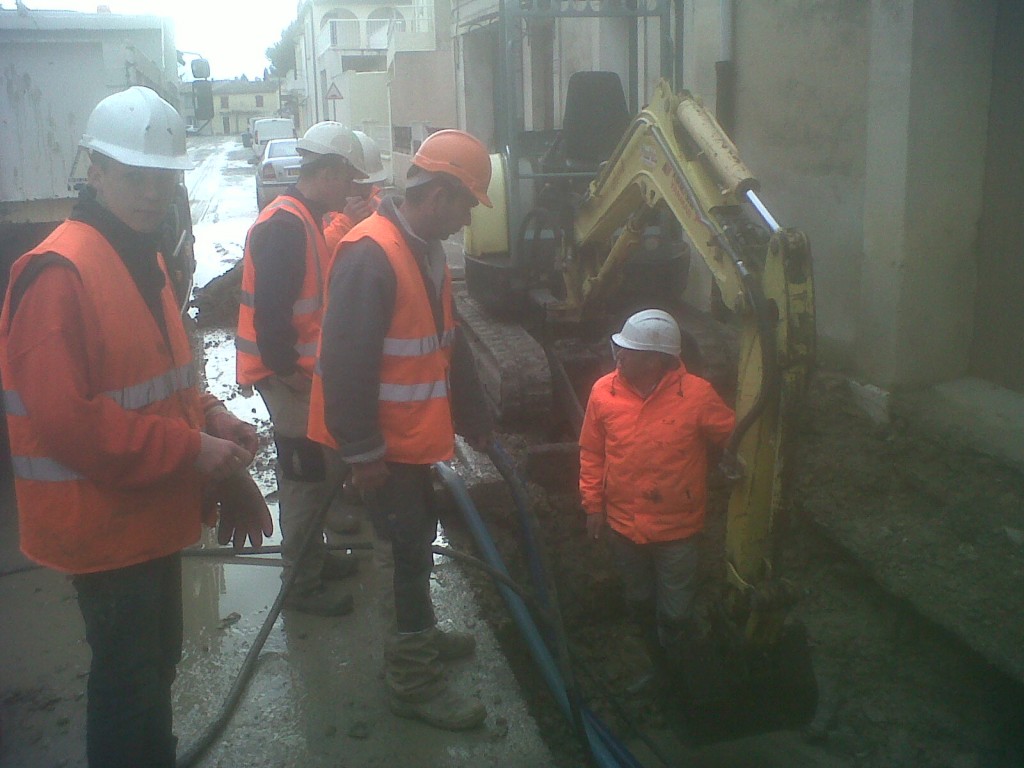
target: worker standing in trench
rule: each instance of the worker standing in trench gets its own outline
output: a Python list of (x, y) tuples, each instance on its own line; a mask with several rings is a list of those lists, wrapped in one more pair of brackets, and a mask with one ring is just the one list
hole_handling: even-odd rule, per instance
[[(328, 212), (344, 210), (353, 192), (353, 180), (364, 177), (362, 146), (353, 132), (338, 122), (326, 121), (311, 126), (296, 145), (302, 159), (298, 181), (264, 208), (248, 232), (244, 249), (241, 297), (236, 344), (236, 376), (239, 386), (254, 386), (264, 400), (274, 426), (284, 580), (293, 568), (297, 573), (284, 607), (322, 616), (340, 616), (353, 611), (352, 594), (332, 591), (324, 581), (342, 580), (357, 571), (355, 555), (336, 555), (325, 550), (322, 529), (302, 555), (305, 531), (322, 523), (319, 516), (324, 502), (348, 471), (336, 453), (307, 438), (309, 396), (322, 315), (323, 287), (330, 254), (323, 236), (323, 219)], [(358, 518), (351, 509), (341, 512), (340, 533), (351, 532), (358, 527)]]
[(274, 530), (266, 506), (245, 470), (259, 445), (255, 430), (229, 413), (219, 401), (198, 391), (191, 349), (158, 245), (161, 225), (176, 192), (181, 171), (191, 167), (186, 154), (184, 120), (151, 89), (136, 86), (102, 100), (90, 115), (81, 145), (90, 155), (88, 183), (69, 219), (14, 265), (0, 321), (0, 364), (10, 436), (22, 551), (33, 561), (71, 575), (92, 654), (87, 691), (87, 752), (89, 766), (174, 768), (176, 744), (172, 729), (171, 687), (183, 646), (181, 550), (199, 540), (203, 499), (221, 502), (222, 524), (240, 546), (247, 535), (256, 547)]
[(341, 241), (333, 261), (311, 406), (310, 437), (336, 448), (351, 466), (353, 483), (363, 493), (380, 538), (390, 539), (394, 563), (393, 590), (397, 633), (385, 650), (385, 675), (390, 709), (398, 716), (421, 720), (439, 729), (460, 730), (479, 726), (487, 715), (481, 702), (448, 689), (443, 663), (473, 654), (476, 639), (470, 634), (438, 629), (430, 595), (431, 545), (436, 536), (437, 514), (432, 505), (431, 464), (453, 457), (455, 429), (481, 450), (490, 444), (492, 424), (468, 346), (455, 327), (451, 280), (441, 242), (469, 223), (471, 208), (480, 203), (489, 206), (490, 158), (479, 140), (462, 131), (444, 130), (429, 136), (418, 149), (408, 173), (405, 198), (386, 197), (375, 214), (356, 225)]
[(696, 639), (691, 619), (699, 552), (695, 539), (703, 529), (706, 507), (709, 446), (724, 446), (735, 426), (735, 415), (706, 380), (689, 373), (680, 359), (681, 334), (675, 319), (663, 310), (649, 309), (632, 315), (612, 338), (618, 368), (593, 384), (580, 437), (580, 489), (588, 536), (597, 540), (606, 528), (610, 529), (610, 546), (624, 581), (627, 612), (642, 632), (657, 678), (664, 680), (668, 659), (678, 660), (686, 642)]

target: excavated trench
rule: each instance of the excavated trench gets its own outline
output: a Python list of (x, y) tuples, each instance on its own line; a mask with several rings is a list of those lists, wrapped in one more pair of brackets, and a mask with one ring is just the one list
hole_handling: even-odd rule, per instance
[[(790, 500), (780, 525), (777, 570), (797, 586), (800, 597), (793, 616), (806, 625), (821, 693), (816, 718), (806, 728), (700, 747), (701, 734), (693, 732), (671, 701), (648, 688), (635, 689), (647, 668), (641, 638), (624, 618), (621, 583), (604, 543), (587, 541), (570, 471), (564, 472), (561, 489), (530, 485), (530, 498), (539, 520), (583, 694), (590, 707), (652, 765), (827, 765), (895, 768), (925, 765), (954, 768), (1024, 765), (1024, 693), (1014, 665), (1020, 650), (1004, 646), (1022, 634), (1024, 549), (1012, 534), (1020, 529), (1024, 482), (1019, 472), (958, 445), (915, 430), (900, 420), (881, 427), (860, 414), (842, 378), (822, 373), (812, 385), (796, 443)], [(581, 766), (585, 759), (575, 734), (553, 701), (489, 578), (474, 572), (470, 580), (559, 766)], [(477, 494), (478, 504), (513, 575), (528, 583), (518, 532), (506, 490), (495, 486)], [(715, 478), (703, 578), (709, 588), (718, 582), (727, 489)], [(453, 545), (471, 552), (472, 543), (453, 512), (443, 521)], [(503, 436), (521, 466), (526, 466), (527, 437)], [(709, 377), (723, 364), (711, 355)], [(217, 310), (204, 307), (203, 314), (213, 319)]]

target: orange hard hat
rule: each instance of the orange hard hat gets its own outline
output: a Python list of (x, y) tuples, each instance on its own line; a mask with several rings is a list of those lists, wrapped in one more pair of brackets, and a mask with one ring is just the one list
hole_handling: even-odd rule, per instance
[(480, 140), (468, 133), (453, 129), (445, 129), (432, 134), (424, 140), (412, 160), (412, 164), (430, 173), (445, 173), (455, 177), (486, 207), (494, 207), (486, 193), (491, 177), (491, 167), (490, 158), (486, 148)]

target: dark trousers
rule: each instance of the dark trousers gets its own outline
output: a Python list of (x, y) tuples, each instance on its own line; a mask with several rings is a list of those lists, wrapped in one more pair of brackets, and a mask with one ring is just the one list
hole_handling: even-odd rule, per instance
[(176, 740), (172, 732), (171, 688), (182, 651), (182, 616), (181, 555), (177, 554), (126, 568), (73, 577), (92, 655), (87, 691), (87, 752), (89, 768), (174, 768)]
[(437, 517), (433, 502), (433, 490), (430, 465), (388, 464), (390, 476), (383, 487), (368, 495), (366, 501), (378, 536), (391, 542), (394, 564), (393, 582), (397, 629), (399, 633), (419, 632), (433, 627), (436, 621), (430, 596), (429, 583), (433, 562), (431, 546), (436, 537)]

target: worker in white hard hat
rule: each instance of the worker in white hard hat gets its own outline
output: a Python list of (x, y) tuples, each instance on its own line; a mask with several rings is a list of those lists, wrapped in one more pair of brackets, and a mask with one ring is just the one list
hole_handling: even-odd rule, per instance
[(182, 649), (181, 550), (199, 541), (203, 497), (208, 493), (224, 503), (223, 521), (238, 544), (248, 536), (256, 546), (273, 531), (269, 511), (245, 470), (259, 445), (254, 428), (231, 415), (217, 399), (199, 392), (190, 346), (158, 245), (158, 235), (187, 161), (184, 123), (173, 107), (149, 89), (136, 86), (105, 98), (92, 111), (80, 144), (90, 156), (86, 187), (68, 219), (14, 264), (0, 322), (0, 357), (23, 552), (34, 561), (72, 576), (92, 655), (87, 692), (86, 740), (89, 766), (175, 766), (176, 741), (172, 730), (171, 686)]
[(389, 178), (383, 164), (380, 151), (375, 141), (363, 131), (355, 130), (353, 132), (361, 144), (363, 164), (360, 169), (366, 174), (366, 178), (354, 180), (352, 188), (353, 194), (348, 201), (344, 211), (328, 213), (324, 233), (329, 251), (333, 253), (341, 239), (353, 226), (377, 210), (383, 197), (383, 185)]
[[(265, 207), (249, 230), (245, 243), (239, 317), (236, 339), (236, 379), (244, 387), (255, 387), (264, 400), (274, 426), (284, 579), (297, 572), (284, 608), (335, 617), (352, 611), (353, 597), (330, 583), (355, 573), (355, 556), (332, 554), (326, 551), (319, 512), (332, 487), (341, 482), (346, 469), (338, 456), (306, 437), (310, 388), (322, 316), (322, 299), (330, 254), (323, 236), (323, 218), (330, 211), (342, 211), (353, 194), (353, 181), (365, 177), (362, 145), (352, 131), (340, 123), (329, 121), (313, 124), (296, 143), (302, 161), (298, 181)], [(328, 515), (335, 525), (350, 533), (359, 523), (355, 511), (339, 503)], [(302, 550), (310, 526), (321, 526), (303, 555)]]
[(680, 359), (681, 333), (675, 318), (660, 309), (646, 309), (627, 318), (620, 332), (611, 336), (617, 369), (596, 381), (591, 392), (580, 437), (580, 491), (588, 535), (596, 540), (607, 530), (610, 547), (620, 567), (628, 612), (642, 628), (652, 663), (660, 668), (689, 631), (698, 557), (696, 538), (703, 529), (707, 499), (708, 447), (725, 445), (735, 425), (735, 415), (707, 381), (688, 372)]

